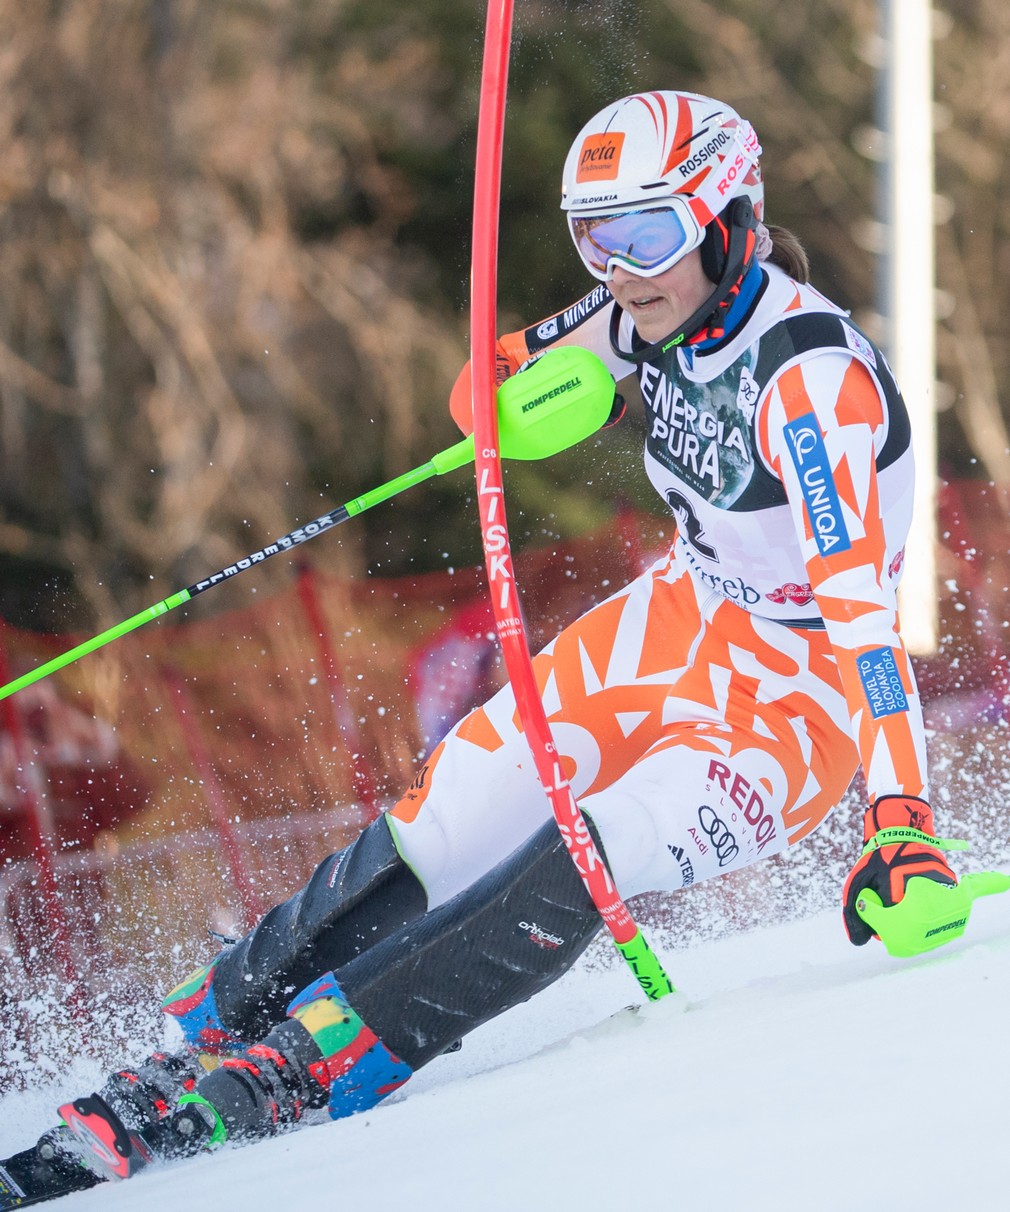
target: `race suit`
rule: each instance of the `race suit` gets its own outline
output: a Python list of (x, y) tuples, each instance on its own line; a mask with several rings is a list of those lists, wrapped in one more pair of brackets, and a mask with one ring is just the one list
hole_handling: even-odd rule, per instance
[[(608, 335), (615, 303), (604, 285), (562, 313), (499, 341), (499, 355), (513, 370), (552, 343), (580, 344), (601, 356), (617, 380), (636, 372), (647, 412), (646, 474), (678, 522), (672, 549), (635, 580), (568, 626), (533, 662), (563, 769), (582, 808), (595, 823), (618, 889), (625, 898), (649, 890), (672, 890), (737, 868), (798, 842), (822, 822), (861, 766), (870, 800), (893, 793), (928, 798), (921, 710), (910, 662), (900, 636), (895, 595), (912, 508), (913, 470), (908, 417), (884, 357), (840, 308), (771, 265), (760, 265), (761, 289), (745, 318), (715, 346), (679, 346), (637, 367), (614, 352)], [(509, 686), (458, 723), (436, 748), (389, 818), (400, 853), (424, 885), (430, 909), (444, 902), (513, 850), (550, 816), (550, 804), (537, 776)], [(619, 349), (628, 350), (636, 338), (630, 318), (619, 313)]]

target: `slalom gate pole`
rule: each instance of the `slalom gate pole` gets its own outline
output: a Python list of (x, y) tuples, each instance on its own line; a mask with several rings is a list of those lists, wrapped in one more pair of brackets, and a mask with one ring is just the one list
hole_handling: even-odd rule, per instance
[(513, 0), (488, 0), (479, 107), (474, 196), (471, 280), (471, 356), (477, 493), (489, 587), (504, 660), (527, 741), (557, 823), (573, 861), (601, 917), (648, 999), (657, 1000), (674, 990), (672, 984), (617, 891), (562, 769), (536, 682), (516, 584), (505, 507), (496, 400), (495, 366), (498, 235), (504, 119), (513, 10)]

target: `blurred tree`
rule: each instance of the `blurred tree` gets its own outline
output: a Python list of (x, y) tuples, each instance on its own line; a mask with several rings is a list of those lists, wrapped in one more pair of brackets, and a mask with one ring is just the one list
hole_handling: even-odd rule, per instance
[[(35, 618), (64, 625), (78, 617), (71, 602), (52, 602), (51, 586), (73, 587), (103, 622), (186, 583), (398, 471), (451, 436), (449, 420), (429, 409), (461, 362), (463, 350), (455, 319), (431, 301), (423, 261), (393, 248), (406, 192), (395, 168), (383, 168), (359, 111), (361, 59), (352, 48), (334, 60), (318, 53), (314, 31), (334, 5), (124, 3), (113, 7), (75, 0), (47, 7), (0, 4), (4, 28), (14, 31), (2, 56), (0, 266), (6, 288), (0, 306), (0, 491), (6, 583), (34, 580)], [(343, 572), (361, 570), (363, 533), (351, 529), (327, 554)], [(263, 580), (287, 574), (266, 566)]]
[[(192, 0), (56, 0), (43, 6), (0, 0), (0, 587), (0, 612), (39, 627), (111, 623), (425, 458), (455, 439), (443, 402), (466, 351), (472, 172), (484, 7), (478, 0), (222, 0), (211, 6)], [(556, 208), (561, 164), (574, 131), (603, 103), (630, 90), (676, 86), (722, 96), (752, 118), (764, 143), (769, 218), (796, 230), (809, 246), (818, 284), (872, 326), (875, 280), (877, 2), (873, 0), (521, 0), (517, 5), (506, 135), (499, 283), (503, 330), (550, 313), (588, 288)], [(1001, 394), (1007, 379), (1007, 191), (1001, 190), (1009, 109), (1010, 15), (998, 0), (951, 0), (938, 17), (939, 185), (953, 210), (938, 239), (940, 285), (948, 302), (939, 348), (949, 410), (941, 416), (941, 450), (953, 471), (981, 467), (1009, 481)], [(465, 472), (342, 529), (317, 556), (339, 572), (399, 572), (479, 559), (479, 538)], [(615, 434), (545, 465), (512, 468), (514, 538), (588, 526), (627, 490), (634, 435)], [(283, 560), (256, 573), (261, 588), (291, 575)]]

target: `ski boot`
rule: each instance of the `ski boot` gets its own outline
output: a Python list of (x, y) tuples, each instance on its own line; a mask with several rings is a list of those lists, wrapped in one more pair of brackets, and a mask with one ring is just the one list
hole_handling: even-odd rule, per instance
[(151, 1143), (160, 1140), (160, 1129), (170, 1118), (182, 1097), (193, 1090), (206, 1070), (196, 1054), (174, 1054), (157, 1052), (136, 1069), (123, 1069), (111, 1075), (98, 1093), (74, 1100), (58, 1108), (68, 1129), (83, 1149), (87, 1162), (102, 1178), (127, 1178), (152, 1161), (156, 1153)]
[(129, 1179), (154, 1162), (181, 1159), (231, 1140), (241, 1142), (276, 1134), (298, 1123), (308, 1109), (325, 1106), (328, 1085), (308, 1070), (324, 1060), (307, 1031), (297, 1023), (287, 1023), (271, 1032), (263, 1042), (228, 1060), (203, 1078), (196, 1088), (182, 1093), (176, 1104), (161, 1114), (162, 1100), (144, 1095), (143, 1101), (157, 1113), (141, 1125), (133, 1113), (140, 1102), (133, 1087), (128, 1090), (129, 1098), (112, 1100), (98, 1093), (75, 1100), (59, 1109), (70, 1131), (86, 1152), (88, 1164), (109, 1179)]
[[(138, 1095), (138, 1082), (109, 1082), (102, 1093), (79, 1099), (60, 1108), (70, 1130), (89, 1153), (89, 1164), (108, 1178), (130, 1178), (153, 1162), (187, 1157), (226, 1142), (245, 1143), (293, 1129), (314, 1112), (335, 1118), (370, 1108), (409, 1079), (412, 1070), (384, 1045), (350, 1006), (332, 974), (325, 975), (302, 992), (289, 1007), (289, 1018), (269, 1032), (263, 1041), (226, 1060), (202, 1076), (193, 1088), (184, 1090), (168, 1113), (162, 1114), (164, 1098)], [(146, 1123), (139, 1122), (138, 1109), (146, 1112)]]
[(59, 1112), (95, 1171), (108, 1179), (128, 1179), (154, 1162), (185, 1158), (229, 1140), (242, 1141), (275, 1134), (298, 1123), (307, 1109), (326, 1105), (327, 1087), (309, 1069), (325, 1060), (309, 1032), (296, 1021), (289, 1021), (271, 1031), (263, 1042), (225, 1059), (219, 1067), (207, 1073), (190, 1058), (155, 1056), (137, 1071), (123, 1071), (112, 1076), (100, 1092), (61, 1105)]
[(138, 1069), (124, 1069), (110, 1075), (99, 1093), (125, 1124), (141, 1130), (160, 1122), (173, 1110), (182, 1095), (193, 1090), (206, 1069), (198, 1054), (155, 1052)]

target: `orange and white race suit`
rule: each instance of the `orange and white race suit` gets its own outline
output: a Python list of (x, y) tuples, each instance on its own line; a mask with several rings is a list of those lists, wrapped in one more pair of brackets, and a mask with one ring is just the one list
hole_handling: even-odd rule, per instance
[[(913, 472), (908, 417), (884, 357), (841, 309), (771, 265), (761, 265), (762, 289), (744, 321), (714, 347), (675, 347), (637, 367), (612, 351), (609, 333), (613, 320), (623, 349), (632, 348), (633, 328), (602, 285), (570, 308), (498, 343), (512, 370), (552, 343), (578, 344), (599, 353), (618, 380), (636, 371), (647, 412), (645, 472), (678, 521), (674, 546), (656, 565), (568, 626), (533, 662), (551, 729), (576, 798), (595, 824), (621, 895), (674, 889), (732, 870), (798, 842), (821, 823), (862, 766), (870, 799), (891, 793), (928, 798), (923, 721), (912, 669), (899, 632), (896, 593), (912, 506)], [(425, 886), (431, 907), (447, 900), (515, 848), (551, 815), (508, 686), (457, 724), (438, 746), (389, 817), (401, 853)]]

